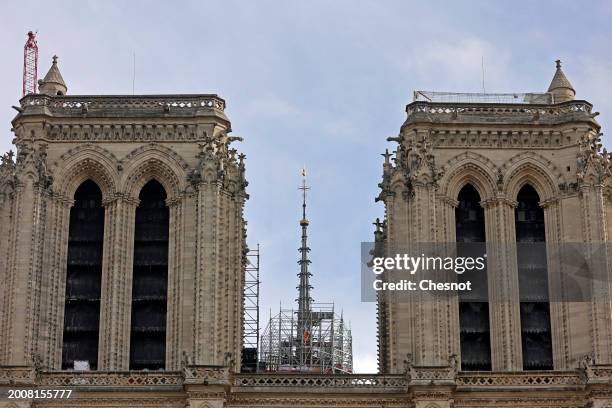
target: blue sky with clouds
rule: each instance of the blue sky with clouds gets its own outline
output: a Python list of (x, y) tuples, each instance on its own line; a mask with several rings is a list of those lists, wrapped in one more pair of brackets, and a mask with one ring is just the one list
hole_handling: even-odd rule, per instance
[(309, 209), (314, 298), (319, 301), (333, 300), (352, 323), (356, 371), (376, 371), (375, 306), (360, 303), (359, 255), (360, 241), (372, 240), (372, 221), (384, 213), (381, 204), (373, 203), (381, 173), (381, 154), (387, 146), (386, 137), (396, 135), (405, 116), (404, 109), (415, 89), (479, 93), (482, 88), (481, 62), (484, 57), (486, 91), (491, 92), (545, 91), (554, 72), (554, 59), (563, 59), (565, 72), (577, 91), (577, 97), (593, 102), (605, 131), (612, 115), (612, 43), (611, 38), (612, 2), (544, 1), (447, 1), (195, 1), (191, 2), (151, 1), (49, 1), (3, 2), (0, 6), (0, 79), (0, 151), (11, 149), (10, 121), (21, 92), (22, 52), (27, 30), (38, 30), (40, 53), (39, 76), (46, 74), (53, 53), (59, 55), (60, 68), (71, 94), (126, 94), (132, 91), (132, 57), (136, 53), (136, 93), (217, 93), (226, 99), (235, 134), (245, 138), (239, 149), (246, 152), (250, 199), (246, 209), (250, 245), (262, 244), (262, 315), (294, 302), (300, 229), (299, 169), (304, 165), (309, 169)]

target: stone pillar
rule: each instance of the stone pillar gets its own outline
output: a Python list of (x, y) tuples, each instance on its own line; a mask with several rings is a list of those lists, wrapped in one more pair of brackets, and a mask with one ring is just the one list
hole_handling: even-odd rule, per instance
[(2, 362), (7, 365), (30, 365), (37, 351), (37, 320), (39, 315), (37, 294), (40, 284), (42, 255), (45, 229), (45, 220), (46, 200), (43, 187), (39, 183), (39, 178), (34, 167), (32, 155), (26, 151), (22, 160), (25, 164), (21, 166), (17, 165), (19, 176), (16, 180), (11, 212), (13, 216), (10, 224), (7, 238), (8, 254), (6, 263), (7, 275), (6, 287), (8, 295), (4, 302), (6, 323), (4, 329), (6, 334)]
[(138, 201), (119, 195), (103, 203), (105, 210), (101, 300), (99, 349), (98, 354), (98, 365), (100, 370), (129, 370), (132, 277), (135, 213)]
[[(5, 184), (0, 191), (0, 236), (5, 238), (0, 240), (0, 282), (4, 282), (0, 287), (0, 365), (4, 363), (4, 359), (6, 355), (6, 349), (9, 340), (8, 317), (9, 304), (8, 302), (10, 297), (8, 281), (10, 275), (8, 269), (8, 255), (9, 241), (8, 239), (10, 231), (13, 206), (13, 190)], [(0, 175), (9, 177), (8, 172), (2, 172)]]
[(218, 313), (218, 297), (223, 295), (217, 290), (220, 284), (218, 270), (218, 245), (216, 241), (218, 230), (217, 222), (219, 215), (219, 187), (216, 182), (200, 182), (197, 189), (197, 216), (195, 226), (197, 230), (196, 237), (196, 260), (194, 304), (194, 323), (193, 330), (194, 348), (193, 363), (198, 365), (209, 364), (223, 364), (218, 355), (220, 347), (216, 338), (221, 324)]
[[(416, 291), (411, 302), (399, 303), (395, 304), (400, 316), (410, 316), (398, 322), (402, 344), (399, 345), (395, 363), (396, 370), (402, 366), (407, 354), (411, 354), (416, 365), (433, 366), (447, 364), (451, 348), (449, 344), (449, 317), (449, 304), (451, 300), (437, 294), (421, 291)], [(423, 243), (432, 243), (437, 241), (437, 213), (436, 184), (423, 181), (414, 181), (412, 194), (407, 196), (403, 204), (407, 209), (409, 216), (405, 219), (407, 230), (412, 230), (406, 235), (411, 238), (407, 241), (403, 237), (390, 244), (401, 243), (396, 249), (400, 251), (408, 251)], [(401, 346), (408, 344), (406, 336), (411, 336), (413, 343), (412, 350)]]
[(45, 247), (44, 271), (40, 295), (41, 301), (40, 337), (39, 352), (44, 366), (54, 369), (61, 369), (62, 341), (64, 317), (67, 259), (67, 251), (70, 209), (74, 201), (60, 196), (55, 196), (50, 203), (48, 214), (48, 230)]
[(243, 323), (244, 289), (245, 271), (246, 261), (245, 257), (247, 249), (246, 238), (246, 227), (243, 215), (243, 211), (246, 199), (246, 194), (242, 191), (237, 191), (232, 194), (232, 206), (231, 217), (233, 224), (230, 242), (233, 242), (232, 251), (230, 261), (232, 266), (233, 286), (231, 290), (234, 294), (232, 306), (234, 325), (232, 331), (232, 337), (231, 348), (233, 352), (236, 369), (240, 367), (242, 356)]
[[(594, 281), (592, 285), (592, 299), (590, 303), (591, 319), (591, 340), (593, 356), (597, 364), (608, 364), (612, 362), (612, 305), (610, 297), (610, 254), (607, 258), (608, 279), (604, 282)], [(605, 211), (603, 191), (603, 186), (599, 184), (589, 185), (585, 183), (580, 186), (580, 199), (582, 214), (584, 239), (588, 249), (589, 244), (600, 245), (607, 241)]]
[(166, 326), (166, 370), (180, 370), (182, 354), (181, 356), (182, 346), (182, 311), (183, 263), (182, 263), (184, 247), (185, 229), (184, 207), (185, 207), (184, 197), (172, 199), (168, 201), (169, 211), (169, 225), (168, 294)]
[[(380, 351), (385, 355), (380, 355), (385, 364), (379, 368), (385, 373), (401, 373), (403, 369), (403, 362), (407, 354), (413, 355), (415, 342), (413, 325), (414, 323), (412, 303), (398, 303), (394, 301), (391, 293), (384, 293), (385, 302), (380, 303), (381, 308), (380, 313), (384, 321), (379, 324), (378, 335), (385, 338), (378, 343), (384, 348)], [(386, 195), (385, 202), (387, 217), (387, 243), (389, 247), (396, 246), (406, 246), (409, 241), (412, 232), (410, 227), (411, 209), (401, 189), (398, 189)], [(400, 320), (395, 316), (406, 316), (411, 317)]]
[(559, 256), (559, 251), (564, 249), (558, 245), (563, 243), (562, 216), (562, 201), (558, 199), (549, 199), (541, 203), (544, 213), (546, 232), (548, 280), (550, 299), (551, 330), (554, 368), (558, 370), (570, 370), (576, 368), (570, 354), (571, 345), (570, 338), (570, 330), (571, 324), (567, 302), (560, 302), (564, 292), (564, 287), (570, 283), (566, 281), (563, 269), (565, 266)]
[(489, 292), (489, 300), (491, 340), (492, 366), (492, 371), (522, 371), (522, 357), (519, 286), (516, 254), (514, 216), (516, 203), (502, 197), (496, 197), (480, 202), (485, 210), (485, 222), (488, 260), (487, 265), (487, 273)]
[(182, 239), (184, 244), (181, 252), (180, 257), (176, 256), (176, 261), (181, 263), (181, 271), (182, 275), (180, 284), (181, 304), (182, 311), (180, 313), (182, 317), (179, 338), (181, 351), (188, 360), (192, 360), (194, 353), (195, 341), (194, 336), (196, 328), (196, 324), (195, 301), (197, 292), (196, 289), (196, 281), (197, 271), (196, 267), (197, 259), (197, 245), (200, 229), (196, 224), (198, 221), (197, 194), (190, 185), (189, 190), (182, 199), (181, 210), (183, 214), (182, 222), (184, 228), (182, 237), (176, 237), (180, 240)]
[[(446, 324), (441, 328), (447, 331), (443, 334), (443, 338), (447, 339), (447, 354), (446, 359), (453, 355), (460, 356), (460, 335), (458, 297), (448, 297), (447, 302)], [(458, 205), (458, 201), (454, 199), (445, 196), (439, 198), (438, 202), (439, 212), (440, 216), (438, 220), (439, 226), (438, 237), (437, 241), (448, 243), (456, 241), (456, 232), (455, 209)]]

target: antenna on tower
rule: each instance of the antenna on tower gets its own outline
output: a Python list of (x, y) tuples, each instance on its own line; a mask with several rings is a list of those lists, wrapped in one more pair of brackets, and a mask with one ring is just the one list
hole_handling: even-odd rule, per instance
[(137, 52), (133, 51), (133, 63), (132, 82), (132, 95), (136, 94), (135, 93), (135, 88), (136, 70), (136, 53)]
[(37, 91), (37, 76), (38, 54), (38, 48), (36, 38), (37, 32), (29, 31), (27, 34), (28, 37), (24, 46), (23, 78), (22, 96), (25, 96), (29, 94), (35, 94)]
[(482, 56), (481, 60), (482, 78), (482, 93), (484, 94), (486, 93), (485, 88), (485, 77), (484, 60), (484, 56)]

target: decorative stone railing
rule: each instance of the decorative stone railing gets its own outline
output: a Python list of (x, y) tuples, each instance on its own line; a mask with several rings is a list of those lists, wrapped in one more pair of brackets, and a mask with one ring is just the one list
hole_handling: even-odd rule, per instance
[(459, 373), (456, 379), (456, 383), (458, 387), (477, 387), (481, 388), (498, 387), (518, 387), (525, 388), (559, 386), (579, 386), (585, 384), (584, 376), (574, 370), (569, 372), (537, 372), (529, 373), (521, 372), (517, 373), (513, 372), (505, 373), (473, 373), (463, 372)]
[(55, 372), (46, 372), (42, 371), (37, 385), (45, 386), (83, 386), (90, 387), (100, 386), (123, 387), (141, 387), (164, 386), (177, 386), (182, 387), (184, 380), (182, 373), (178, 372), (86, 372), (69, 371)]
[(230, 385), (231, 381), (231, 373), (228, 367), (214, 366), (186, 366), (183, 371), (184, 378), (186, 384), (196, 384), (219, 385)]
[(84, 113), (100, 111), (157, 111), (162, 112), (195, 110), (204, 109), (212, 109), (224, 111), (225, 107), (225, 100), (215, 95), (152, 95), (130, 96), (89, 96), (85, 95), (65, 96), (51, 96), (38, 94), (24, 96), (20, 101), (21, 108), (26, 109), (30, 107), (47, 107), (51, 112), (64, 113)]
[(408, 385), (407, 377), (403, 375), (367, 375), (363, 374), (335, 375), (297, 374), (279, 374), (267, 373), (265, 374), (239, 374), (234, 376), (232, 385), (235, 387), (259, 387), (268, 388), (293, 387), (319, 389), (322, 388), (329, 389), (340, 388), (363, 389), (382, 389), (386, 390), (393, 389), (405, 389)]
[(537, 119), (548, 117), (557, 117), (563, 115), (582, 113), (593, 117), (597, 115), (592, 113), (592, 105), (585, 101), (574, 101), (551, 105), (521, 104), (476, 103), (436, 103), (421, 101), (415, 101), (406, 106), (406, 110), (409, 120), (414, 116), (421, 114), (430, 115), (434, 117), (447, 115), (452, 118), (456, 118), (460, 115), (473, 115), (492, 116), (496, 115), (502, 118), (509, 116), (513, 116)]
[(612, 384), (612, 365), (601, 365), (597, 366), (589, 365), (586, 369), (587, 380), (589, 384)]
[(412, 367), (408, 374), (386, 375), (370, 374), (350, 374), (334, 375), (263, 373), (257, 374), (232, 374), (227, 368), (214, 366), (188, 366), (180, 372), (146, 371), (115, 372), (93, 371), (38, 371), (31, 367), (0, 367), (0, 386), (47, 387), (81, 387), (85, 388), (108, 387), (145, 387), (180, 388), (191, 385), (217, 385), (230, 388), (238, 392), (276, 392), (282, 389), (298, 388), (315, 392), (322, 390), (344, 392), (349, 389), (358, 392), (404, 392), (414, 386), (434, 384), (456, 386), (457, 390), (528, 389), (540, 388), (553, 389), (582, 388), (590, 385), (597, 386), (612, 384), (612, 366), (602, 365), (593, 365), (584, 370), (566, 371), (520, 372), (455, 372), (449, 367)]
[(432, 383), (441, 384), (445, 384), (454, 383), (457, 373), (456, 368), (448, 366), (436, 367), (438, 366), (430, 367), (416, 367), (412, 366), (409, 370), (409, 379), (411, 385), (432, 384)]
[(37, 373), (35, 369), (31, 367), (11, 366), (0, 367), (0, 385), (35, 385), (37, 377)]

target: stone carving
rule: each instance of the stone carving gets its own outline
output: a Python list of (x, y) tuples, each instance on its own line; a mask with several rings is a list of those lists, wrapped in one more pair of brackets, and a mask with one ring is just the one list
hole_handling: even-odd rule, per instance
[(42, 189), (47, 189), (53, 184), (53, 178), (47, 167), (47, 144), (42, 144), (36, 147), (26, 143), (17, 143), (17, 150), (18, 150), (16, 163), (15, 174), (19, 176), (20, 174), (30, 173), (35, 176), (35, 181)]
[(429, 136), (413, 137), (407, 137), (401, 135), (397, 137), (390, 137), (386, 140), (398, 142), (398, 147), (393, 158), (393, 166), (389, 161), (390, 154), (387, 149), (383, 155), (385, 159), (383, 166), (383, 180), (379, 185), (381, 192), (376, 201), (385, 199), (385, 197), (393, 194), (392, 182), (398, 177), (402, 180), (404, 187), (402, 194), (405, 199), (410, 199), (414, 197), (414, 191), (415, 183), (431, 184), (435, 186), (444, 173), (436, 164), (433, 152), (433, 145), (430, 140)]
[(233, 194), (239, 193), (243, 194), (247, 197), (245, 190), (248, 184), (245, 177), (245, 160), (246, 156), (242, 153), (238, 154), (236, 149), (230, 147), (230, 143), (243, 140), (239, 137), (229, 137), (226, 133), (222, 133), (214, 137), (209, 136), (205, 137), (203, 142), (198, 144), (199, 152), (198, 154), (199, 162), (198, 166), (190, 171), (187, 177), (190, 184), (195, 188), (200, 183), (218, 183), (227, 190)]
[(608, 153), (606, 149), (602, 147), (601, 139), (602, 133), (595, 134), (590, 131), (581, 137), (578, 144), (579, 148), (576, 161), (576, 175), (579, 182), (588, 182), (601, 184), (612, 175), (611, 165), (612, 161), (612, 154)]
[(0, 157), (0, 193), (7, 194), (14, 186), (15, 169), (16, 167), (14, 159), (14, 154), (11, 150)]

